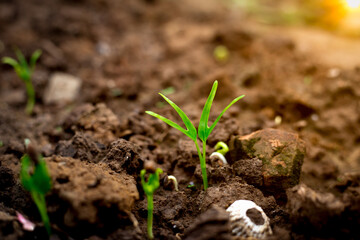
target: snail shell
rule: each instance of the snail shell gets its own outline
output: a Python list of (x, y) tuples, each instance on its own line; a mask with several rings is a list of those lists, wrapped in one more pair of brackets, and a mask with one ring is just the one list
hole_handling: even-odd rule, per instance
[(226, 211), (230, 213), (230, 218), (231, 224), (232, 234), (244, 238), (249, 238), (264, 239), (268, 236), (273, 234), (269, 223), (269, 219), (264, 212), (261, 207), (260, 207), (253, 202), (248, 200), (236, 200)]

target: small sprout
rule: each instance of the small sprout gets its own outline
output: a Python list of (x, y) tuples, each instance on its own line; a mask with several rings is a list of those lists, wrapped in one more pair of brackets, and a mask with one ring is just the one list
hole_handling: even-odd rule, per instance
[(167, 95), (169, 95), (175, 93), (175, 88), (171, 86), (171, 87), (166, 88), (161, 91), (162, 94), (166, 96)]
[(228, 61), (230, 53), (227, 47), (223, 45), (219, 45), (215, 47), (213, 54), (216, 61), (220, 63), (226, 63)]
[(116, 97), (120, 97), (123, 93), (123, 91), (119, 88), (115, 88), (111, 89), (111, 94), (110, 92), (111, 96)]
[(214, 152), (210, 155), (210, 159), (212, 160), (216, 160), (217, 159), (221, 161), (220, 163), (219, 161), (219, 164), (220, 166), (225, 165), (229, 164), (228, 163), (224, 155), (218, 152)]
[(0, 140), (0, 146), (1, 148), (4, 144), (3, 145), (3, 141)]
[(29, 231), (33, 231), (35, 228), (35, 224), (24, 217), (23, 215), (16, 211), (17, 218), (20, 223), (21, 223), (24, 230)]
[[(206, 143), (207, 139), (220, 119), (227, 109), (239, 100), (245, 96), (243, 95), (238, 97), (231, 102), (220, 114), (210, 127), (208, 125), (208, 121), (210, 113), (211, 106), (215, 96), (218, 84), (218, 81), (216, 80), (213, 85), (210, 93), (204, 107), (199, 123), (198, 131), (187, 116), (178, 106), (165, 96), (161, 93), (159, 93), (175, 110), (179, 115), (183, 121), (186, 129), (182, 128), (181, 126), (174, 122), (162, 116), (151, 111), (146, 111), (146, 113), (163, 121), (172, 127), (180, 131), (194, 141), (199, 156), (204, 188), (205, 191), (208, 187), (208, 184), (206, 168)], [(202, 141), (203, 145), (203, 149), (201, 154), (200, 148), (198, 144), (198, 138)]]
[[(159, 180), (159, 174), (163, 173), (162, 169), (158, 168), (154, 171), (152, 171), (154, 166), (146, 165), (148, 163), (145, 163), (145, 169), (142, 169), (140, 173), (141, 183), (144, 191), (147, 197), (148, 208), (147, 225), (148, 239), (154, 239), (152, 230), (153, 222), (153, 197), (154, 191), (158, 189), (160, 185)], [(148, 170), (150, 170), (150, 171), (147, 183), (145, 180), (145, 175)]]
[(226, 143), (222, 142), (223, 141), (219, 141), (215, 146), (215, 148), (216, 152), (217, 152), (223, 155), (224, 157), (226, 154), (229, 150), (229, 148)]
[(47, 231), (50, 237), (51, 234), (51, 230), (49, 218), (47, 212), (45, 198), (45, 194), (50, 191), (51, 187), (51, 179), (47, 169), (46, 163), (42, 156), (38, 154), (36, 150), (29, 141), (28, 138), (25, 143), (27, 149), (27, 153), (21, 159), (21, 165), (20, 176), (21, 182), (24, 188), (30, 192), (33, 199), (40, 213), (42, 220)]
[(26, 109), (26, 113), (30, 115), (31, 115), (35, 104), (35, 93), (33, 85), (31, 79), (36, 63), (40, 56), (41, 56), (42, 52), (41, 50), (36, 50), (32, 55), (28, 64), (24, 56), (20, 50), (16, 49), (15, 54), (17, 55), (18, 61), (12, 58), (8, 57), (3, 57), (1, 61), (5, 64), (11, 65), (14, 69), (19, 78), (25, 83), (28, 99)]
[(176, 177), (172, 175), (170, 175), (166, 178), (169, 180), (173, 182), (175, 189), (175, 191), (179, 191), (178, 187), (178, 183)]
[(187, 188), (191, 189), (192, 190), (196, 190), (196, 184), (195, 186), (194, 182), (191, 181), (188, 185)]
[(305, 76), (303, 82), (304, 80), (304, 84), (306, 85), (310, 85), (311, 84), (313, 79), (312, 78), (311, 76)]
[(225, 143), (221, 141), (215, 145), (215, 148), (216, 152), (214, 152), (210, 155), (210, 159), (213, 160), (217, 159), (221, 161), (219, 164), (222, 166), (223, 165), (227, 165), (228, 163), (225, 157), (226, 154), (229, 150), (229, 148), (226, 143)]

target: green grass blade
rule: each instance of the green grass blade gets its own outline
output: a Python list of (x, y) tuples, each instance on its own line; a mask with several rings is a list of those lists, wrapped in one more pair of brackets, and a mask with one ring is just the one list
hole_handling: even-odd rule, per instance
[(146, 113), (163, 121), (172, 127), (180, 131), (192, 139), (193, 139), (193, 137), (189, 132), (189, 130), (186, 130), (180, 126), (176, 123), (162, 116), (151, 111), (146, 111)]
[(19, 63), (14, 59), (10, 57), (3, 57), (2, 59), (2, 63), (6, 64), (11, 65), (14, 69), (19, 66)]
[(197, 132), (196, 129), (187, 116), (178, 106), (165, 96), (163, 94), (159, 93), (176, 111), (179, 115), (183, 121), (187, 129), (187, 134), (185, 134), (193, 140), (196, 141), (197, 136)]
[(212, 89), (204, 106), (202, 114), (200, 120), (198, 129), (198, 133), (199, 137), (202, 141), (206, 141), (210, 133), (209, 131), (208, 122), (209, 117), (212, 104), (213, 101), (215, 96), (218, 84), (218, 83), (217, 79), (213, 84)]
[(209, 129), (208, 133), (210, 136), (210, 134), (216, 125), (219, 121), (222, 116), (226, 111), (229, 108), (235, 103), (244, 97), (246, 96), (244, 95), (242, 95), (238, 97), (231, 102), (221, 113), (214, 122)]
[(25, 70), (26, 69), (28, 69), (28, 65), (24, 56), (20, 50), (18, 48), (17, 50), (16, 48), (15, 53), (19, 61), (20, 66)]
[(33, 71), (35, 67), (35, 65), (40, 56), (41, 56), (42, 52), (42, 51), (38, 49), (38, 50), (35, 51), (32, 55), (30, 59), (30, 65), (31, 71)]

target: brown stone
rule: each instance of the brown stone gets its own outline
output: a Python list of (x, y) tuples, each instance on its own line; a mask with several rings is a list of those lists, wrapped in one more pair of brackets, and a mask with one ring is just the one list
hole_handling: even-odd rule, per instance
[(254, 159), (259, 158), (262, 162), (262, 173), (264, 186), (270, 190), (277, 189), (284, 189), (292, 187), (299, 183), (301, 168), (306, 151), (304, 142), (299, 138), (297, 134), (275, 129), (266, 129), (257, 131), (245, 136), (235, 137), (230, 141), (230, 153), (231, 159), (230, 164), (241, 160), (242, 159)]

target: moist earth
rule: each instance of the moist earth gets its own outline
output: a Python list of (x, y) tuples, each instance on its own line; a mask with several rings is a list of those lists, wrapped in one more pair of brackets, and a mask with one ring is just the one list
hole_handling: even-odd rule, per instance
[[(283, 34), (279, 34), (276, 27), (266, 30), (245, 17), (242, 13), (218, 1), (147, 1), (83, 0), (79, 1), (55, 0), (47, 1), (30, 0), (26, 1), (0, 1), (0, 56), (14, 56), (12, 47), (18, 47), (28, 58), (36, 48), (43, 51), (33, 76), (37, 101), (32, 116), (25, 115), (26, 94), (24, 86), (9, 66), (0, 65), (0, 239), (46, 239), (46, 232), (30, 195), (21, 185), (19, 178), (21, 156), (25, 153), (24, 139), (29, 138), (45, 158), (52, 178), (52, 191), (45, 197), (55, 239), (146, 239), (147, 201), (141, 186), (139, 174), (146, 161), (154, 161), (164, 172), (161, 178), (161, 185), (154, 195), (154, 239), (236, 239), (230, 232), (228, 215), (225, 211), (234, 201), (242, 199), (251, 200), (261, 207), (269, 218), (273, 233), (268, 239), (358, 239), (360, 235), (360, 110), (359, 68), (343, 69), (318, 62), (300, 50), (297, 42)], [(226, 156), (229, 165), (222, 165), (207, 158), (209, 188), (203, 192), (199, 160), (194, 143), (183, 134), (160, 121), (145, 114), (147, 109), (181, 123), (180, 117), (157, 93), (162, 91), (184, 111), (197, 127), (203, 107), (215, 78), (220, 82), (208, 121), (213, 122), (227, 104), (241, 94), (247, 95), (226, 112), (208, 139), (206, 155), (210, 156), (217, 142), (222, 141), (229, 144), (231, 150)], [(49, 101), (49, 80), (54, 73), (66, 73), (81, 81), (81, 86), (66, 100)], [(217, 62), (212, 53), (217, 45), (225, 45), (230, 53), (228, 62)], [(34, 232), (25, 231), (15, 217), (17, 211), (36, 224)], [(175, 175), (179, 184), (179, 192), (166, 182), (167, 175)], [(57, 90), (70, 89), (70, 85)]]

